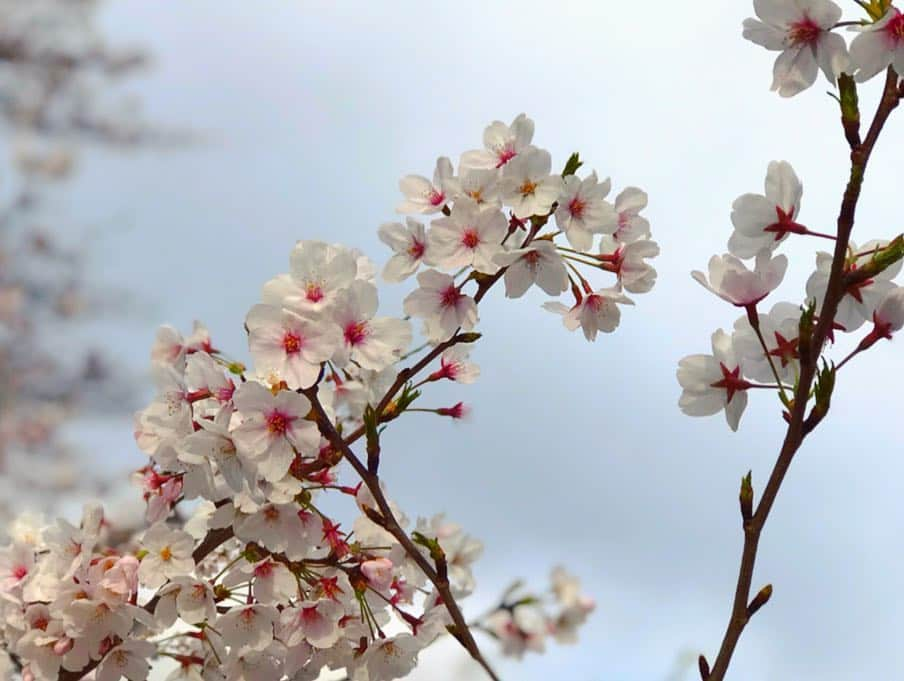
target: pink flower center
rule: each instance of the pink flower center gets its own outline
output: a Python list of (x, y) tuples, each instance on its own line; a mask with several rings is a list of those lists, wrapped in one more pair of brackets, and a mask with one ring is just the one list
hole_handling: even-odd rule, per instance
[(599, 312), (603, 305), (605, 301), (604, 297), (597, 294), (589, 294), (585, 300), (585, 306), (594, 313)]
[(272, 523), (279, 519), (280, 513), (278, 509), (274, 506), (271, 505), (266, 507), (263, 513), (264, 517), (268, 522)]
[(268, 429), (271, 435), (284, 435), (287, 431), (289, 426), (294, 419), (289, 415), (277, 410), (275, 410), (266, 414), (266, 421)]
[(480, 239), (476, 229), (472, 228), (466, 228), (462, 235), (461, 242), (465, 247), (471, 250), (476, 249), (480, 242)]
[(441, 192), (434, 189), (430, 193), (428, 197), (429, 202), (433, 207), (442, 205), (445, 201), (445, 195)]
[(348, 323), (344, 330), (344, 337), (347, 344), (354, 346), (362, 344), (366, 339), (368, 335), (369, 329), (366, 321)]
[(17, 580), (21, 580), (28, 575), (28, 570), (26, 566), (22, 565), (16, 565), (12, 570), (12, 576)]
[(895, 14), (886, 25), (884, 29), (889, 42), (892, 49), (896, 47), (901, 40), (904, 39), (904, 15), (898, 10), (894, 8)]
[(736, 366), (733, 370), (729, 370), (724, 363), (719, 362), (723, 378), (720, 380), (711, 384), (711, 387), (722, 388), (726, 389), (727, 397), (726, 403), (730, 403), (737, 392), (749, 389), (752, 385), (740, 376), (740, 366)]
[(586, 207), (586, 203), (576, 196), (570, 201), (568, 205), (568, 209), (572, 216), (578, 219), (582, 218)]
[(286, 330), (282, 340), (282, 344), (286, 354), (291, 355), (299, 353), (301, 349), (303, 340), (300, 335), (292, 331)]
[(304, 623), (310, 624), (316, 622), (320, 619), (320, 615), (317, 611), (316, 606), (309, 606), (301, 609), (300, 618)]
[(415, 239), (414, 239), (411, 244), (407, 250), (407, 254), (414, 260), (419, 260), (422, 258), (425, 251), (425, 244)]
[(497, 161), (496, 168), (500, 168), (517, 155), (517, 153), (511, 146), (507, 146), (497, 151)]
[(227, 402), (232, 399), (235, 390), (235, 386), (232, 380), (230, 378), (226, 386), (217, 389), (216, 393), (216, 397), (219, 401), (223, 402)]
[(254, 576), (261, 578), (268, 578), (272, 575), (273, 571), (273, 564), (268, 560), (255, 567), (254, 572)]
[(307, 283), (305, 294), (307, 300), (314, 303), (320, 302), (325, 296), (322, 288), (320, 284), (315, 282)]
[(807, 15), (799, 21), (791, 24), (788, 34), (788, 38), (792, 46), (812, 45), (816, 43), (822, 31), (822, 29), (811, 19)]
[(458, 289), (453, 284), (441, 292), (441, 307), (455, 307), (462, 295)]

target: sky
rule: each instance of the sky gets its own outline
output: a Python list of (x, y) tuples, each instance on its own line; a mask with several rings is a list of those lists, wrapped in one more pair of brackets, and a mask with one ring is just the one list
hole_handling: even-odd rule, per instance
[[(556, 647), (520, 662), (497, 661), (506, 680), (669, 681), (697, 678), (681, 666), (701, 651), (713, 660), (730, 610), (741, 546), (737, 494), (740, 477), (751, 469), (756, 491), (769, 474), (784, 432), (777, 401), (754, 394), (737, 434), (719, 416), (694, 420), (678, 412), (677, 362), (684, 355), (709, 352), (712, 331), (731, 328), (738, 314), (691, 280), (689, 273), (726, 248), (731, 201), (744, 192), (760, 192), (769, 161), (790, 161), (805, 185), (801, 218), (812, 228), (832, 229), (847, 173), (847, 148), (826, 81), (789, 101), (769, 92), (773, 55), (741, 39), (740, 23), (753, 9), (744, 3), (488, 2), (307, 2), (299, 0), (149, 2), (110, 2), (103, 19), (114, 39), (146, 46), (156, 58), (134, 89), (150, 119), (198, 132), (199, 142), (185, 148), (130, 153), (86, 152), (67, 200), (79, 220), (106, 226), (89, 253), (101, 288), (128, 292), (131, 309), (92, 327), (122, 365), (134, 369), (151, 392), (144, 370), (156, 325), (169, 322), (187, 331), (195, 318), (206, 322), (218, 347), (247, 357), (242, 322), (265, 280), (287, 269), (289, 251), (298, 239), (321, 239), (356, 246), (381, 263), (389, 254), (375, 236), (380, 223), (395, 220), (399, 176), (432, 173), (436, 157), (480, 147), (484, 126), (525, 112), (536, 121), (535, 143), (551, 151), (556, 167), (574, 150), (618, 191), (632, 184), (649, 192), (648, 216), (660, 247), (658, 286), (624, 312), (620, 329), (591, 345), (541, 308), (542, 294), (511, 301), (496, 292), (481, 305), (478, 384), (430, 393), (437, 405), (464, 399), (474, 410), (467, 422), (451, 423), (414, 415), (387, 431), (383, 472), (391, 494), (412, 517), (443, 511), (487, 544), (467, 613), (480, 613), (517, 576), (543, 588), (551, 567), (560, 562), (579, 575), (598, 605), (576, 646)], [(883, 344), (840, 374), (829, 418), (807, 441), (791, 469), (762, 539), (754, 585), (774, 584), (774, 596), (745, 631), (732, 665), (732, 681), (835, 681), (894, 677), (904, 662), (898, 615), (903, 609), (899, 506), (904, 478), (898, 385), (904, 358), (896, 342)], [(901, 121), (892, 118), (875, 153), (858, 215), (855, 241), (896, 235)], [(109, 466), (133, 468), (142, 464), (127, 418), (76, 428)], [(783, 248), (792, 265), (774, 300), (800, 301), (818, 243), (797, 240)], [(455, 646), (428, 651), (414, 680), (478, 679)], [(382, 310), (395, 315), (412, 282), (381, 289)], [(873, 109), (879, 82), (862, 90), (864, 115)]]

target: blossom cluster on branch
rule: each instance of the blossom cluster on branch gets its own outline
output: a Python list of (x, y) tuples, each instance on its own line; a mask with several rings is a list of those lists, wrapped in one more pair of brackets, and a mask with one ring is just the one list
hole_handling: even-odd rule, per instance
[[(817, 251), (815, 269), (807, 280), (804, 303), (777, 302), (764, 314), (758, 305), (782, 283), (788, 264), (787, 256), (775, 253), (788, 238), (814, 237), (835, 243), (837, 235), (809, 228), (801, 211), (803, 185), (788, 161), (774, 161), (768, 164), (763, 194), (747, 193), (734, 200), (730, 217), (733, 229), (727, 244), (729, 253), (709, 259), (708, 275), (695, 270), (693, 277), (720, 298), (744, 311), (729, 334), (720, 328), (712, 336), (712, 354), (690, 355), (679, 362), (678, 379), (683, 391), (678, 405), (690, 416), (707, 416), (723, 411), (730, 428), (737, 430), (751, 388), (773, 389), (786, 407), (786, 418), (790, 418), (791, 398), (800, 375), (801, 336), (808, 341), (822, 314), (834, 262), (833, 252)], [(859, 125), (859, 111), (855, 121), (851, 108), (857, 105), (855, 82), (863, 82), (897, 62), (899, 42), (904, 41), (904, 15), (889, 3), (875, 2), (871, 5), (874, 22), (850, 22), (860, 31), (851, 43), (850, 56), (844, 39), (832, 30), (841, 25), (842, 9), (829, 0), (757, 0), (754, 4), (759, 18), (744, 21), (744, 37), (769, 49), (783, 50), (776, 62), (774, 87), (783, 95), (795, 94), (815, 81), (818, 63), (833, 84), (838, 80), (843, 119), (848, 136), (854, 134), (851, 125)], [(846, 238), (842, 265), (843, 293), (831, 315), (824, 343), (835, 342), (835, 332), (854, 334), (866, 324), (869, 328), (854, 351), (855, 355), (904, 327), (904, 290), (892, 282), (902, 269), (903, 237), (892, 240), (874, 239), (858, 245)], [(834, 379), (835, 368), (826, 361), (823, 386)], [(752, 269), (743, 261), (754, 260)], [(824, 348), (815, 348), (818, 357)], [(820, 398), (817, 390), (810, 397)]]
[[(563, 568), (555, 569), (547, 597), (510, 588), (492, 611), (469, 623), (457, 603), (475, 589), (471, 566), (481, 553), (482, 545), (441, 514), (411, 522), (389, 497), (379, 473), (382, 430), (408, 413), (425, 412), (458, 419), (465, 411), (461, 402), (449, 407), (422, 406), (428, 385), (440, 381), (471, 383), (480, 374), (466, 348), (477, 342), (477, 304), (500, 279), (508, 297), (520, 297), (533, 285), (556, 297), (571, 289), (574, 305), (548, 304), (571, 330), (581, 326), (588, 340), (617, 327), (626, 290), (638, 294), (651, 289), (656, 273), (645, 260), (659, 253), (640, 211), (647, 201), (642, 191), (630, 187), (608, 203), (609, 181), (575, 175), (581, 164), (575, 153), (560, 176), (550, 173), (550, 153), (531, 145), (534, 123), (522, 114), (509, 125), (494, 121), (484, 132), (485, 149), (463, 153), (457, 177), (447, 159), (440, 158), (435, 179), (403, 177), (401, 213), (440, 214), (428, 228), (415, 220), (384, 224), (378, 234), (395, 251), (382, 273), (391, 282), (417, 274), (418, 287), (404, 299), (405, 317), (379, 316), (374, 264), (357, 250), (316, 241), (299, 241), (290, 253), (289, 272), (270, 279), (245, 319), (252, 369), (220, 351), (200, 323), (187, 338), (171, 327), (161, 327), (151, 353), (158, 396), (135, 417), (135, 439), (150, 461), (135, 475), (147, 503), (147, 529), (130, 544), (105, 544), (102, 510), (87, 506), (81, 526), (19, 522), (12, 545), (0, 553), (3, 642), (28, 679), (79, 678), (95, 669), (97, 679), (145, 679), (152, 659), (174, 659), (173, 679), (316, 679), (324, 669), (342, 669), (356, 681), (380, 681), (406, 676), (414, 667), (420, 650), (449, 632), (493, 678), (497, 678), (471, 631), (488, 633), (508, 655), (542, 650), (548, 637), (568, 643), (595, 606)], [(607, 272), (615, 279), (607, 288), (594, 287), (580, 270)], [(425, 344), (410, 350), (414, 334), (408, 316), (422, 319)], [(331, 498), (349, 499), (353, 515), (335, 515)]]

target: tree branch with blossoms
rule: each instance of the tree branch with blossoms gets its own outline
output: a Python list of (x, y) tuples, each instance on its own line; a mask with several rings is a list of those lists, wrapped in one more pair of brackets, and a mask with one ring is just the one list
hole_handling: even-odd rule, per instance
[[(763, 0), (754, 4), (759, 18), (744, 21), (744, 36), (768, 48), (783, 50), (776, 63), (773, 88), (785, 97), (797, 94), (815, 81), (818, 64), (838, 89), (843, 131), (850, 148), (850, 177), (845, 189), (834, 235), (816, 234), (797, 222), (802, 186), (788, 163), (770, 163), (765, 195), (746, 194), (734, 202), (732, 219), (735, 229), (728, 247), (737, 257), (757, 257), (756, 268), (751, 273), (736, 257), (728, 255), (711, 260), (709, 284), (700, 272), (694, 276), (726, 301), (745, 309), (746, 317), (737, 321), (733, 338), (720, 331), (713, 337), (714, 355), (684, 358), (679, 366), (678, 379), (684, 389), (680, 403), (684, 412), (698, 417), (724, 408), (732, 429), (737, 429), (750, 384), (742, 374), (764, 380), (764, 359), (775, 379), (788, 425), (780, 452), (757, 505), (750, 473), (742, 479), (739, 498), (744, 538), (739, 572), (728, 625), (712, 667), (702, 654), (698, 660), (702, 681), (721, 681), (725, 678), (736, 646), (751, 617), (771, 598), (773, 587), (768, 583), (751, 598), (755, 564), (761, 535), (789, 467), (807, 435), (824, 419), (829, 410), (837, 373), (851, 358), (904, 327), (904, 290), (890, 283), (900, 270), (904, 249), (904, 236), (885, 242), (870, 242), (858, 252), (850, 240), (867, 164), (884, 126), (904, 95), (896, 69), (904, 66), (904, 16), (886, 0), (863, 3), (870, 20), (840, 23), (841, 9), (829, 0), (798, 2)], [(833, 254), (817, 253), (817, 270), (807, 282), (807, 301), (800, 307), (779, 303), (764, 320), (773, 339), (762, 334), (757, 304), (781, 283), (787, 263), (784, 256), (772, 257), (771, 253), (788, 234), (826, 236), (836, 241)], [(885, 83), (867, 135), (861, 142), (858, 82), (864, 82), (885, 68)], [(823, 355), (828, 342), (835, 343), (835, 332), (852, 333), (868, 321), (874, 327), (837, 367)], [(831, 29), (846, 25), (863, 27), (850, 46)], [(784, 391), (785, 381), (794, 386), (790, 399)], [(759, 343), (748, 340), (752, 330)]]
[[(532, 145), (533, 122), (522, 114), (509, 125), (495, 121), (484, 132), (484, 149), (463, 153), (456, 176), (451, 161), (440, 157), (433, 181), (414, 175), (401, 179), (401, 213), (438, 214), (429, 228), (414, 219), (381, 225), (378, 236), (395, 251), (382, 273), (390, 283), (417, 274), (418, 287), (403, 300), (405, 318), (379, 317), (374, 264), (356, 250), (315, 241), (298, 241), (289, 258), (290, 272), (271, 279), (244, 320), (253, 369), (216, 348), (205, 327), (198, 323), (187, 338), (171, 327), (161, 327), (151, 353), (158, 396), (135, 417), (135, 441), (150, 459), (136, 477), (147, 502), (147, 529), (129, 545), (106, 545), (101, 509), (87, 507), (81, 525), (35, 526), (26, 522), (12, 532), (13, 544), (0, 552), (0, 612), (3, 644), (31, 679), (146, 678), (153, 659), (175, 659), (186, 676), (209, 678), (315, 678), (324, 670), (343, 670), (350, 680), (386, 681), (410, 674), (421, 650), (450, 632), (494, 680), (499, 678), (476, 641), (475, 632), (487, 632), (509, 656), (542, 650), (550, 635), (567, 644), (595, 606), (562, 568), (552, 572), (552, 606), (540, 595), (507, 593), (489, 613), (469, 623), (459, 603), (475, 589), (471, 567), (483, 546), (440, 514), (412, 523), (389, 498), (380, 474), (382, 431), (412, 412), (460, 419), (466, 408), (424, 406), (425, 392), (436, 381), (473, 382), (480, 372), (466, 351), (477, 342), (478, 303), (501, 281), (509, 298), (519, 298), (534, 286), (555, 297), (570, 291), (574, 304), (546, 303), (570, 331), (580, 327), (588, 339), (616, 330), (622, 304), (632, 304), (623, 291), (642, 294), (652, 287), (657, 273), (646, 261), (659, 253), (642, 216), (646, 194), (630, 187), (609, 203), (610, 180), (575, 176), (582, 164), (575, 153), (559, 175), (551, 173), (551, 154)], [(359, 515), (350, 520), (328, 511), (322, 499), (353, 497)], [(411, 318), (422, 319), (425, 344), (411, 353)], [(360, 482), (343, 485), (341, 461), (347, 461)], [(594, 288), (594, 271), (615, 277), (611, 287)], [(366, 457), (352, 448), (362, 438)]]

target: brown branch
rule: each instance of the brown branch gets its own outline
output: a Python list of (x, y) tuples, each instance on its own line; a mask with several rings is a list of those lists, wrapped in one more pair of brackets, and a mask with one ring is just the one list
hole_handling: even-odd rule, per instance
[(318, 389), (316, 385), (301, 392), (310, 400), (320, 431), (334, 449), (341, 452), (365, 484), (376, 502), (381, 516), (381, 524), (401, 545), (409, 556), (424, 573), (437, 590), (454, 624), (453, 635), (494, 681), (500, 680), (481, 652), (453, 595), (447, 577), (441, 574), (426, 558), (398, 522), (380, 486), (379, 476), (369, 470), (362, 460), (354, 453), (336, 429), (318, 399)]
[(808, 431), (805, 427), (806, 407), (817, 370), (820, 353), (831, 329), (839, 304), (845, 294), (844, 268), (866, 167), (875, 144), (889, 116), (899, 103), (898, 74), (889, 66), (884, 90), (875, 116), (864, 141), (850, 152), (851, 170), (837, 222), (837, 239), (827, 288), (818, 322), (812, 337), (810, 347), (801, 353), (801, 374), (794, 396), (788, 428), (781, 449), (762, 496), (751, 518), (743, 521), (744, 541), (738, 577), (731, 614), (718, 655), (710, 671), (705, 675), (700, 671), (704, 681), (723, 681), (738, 641), (753, 613), (763, 603), (751, 603), (751, 589), (760, 536), (787, 472)]

